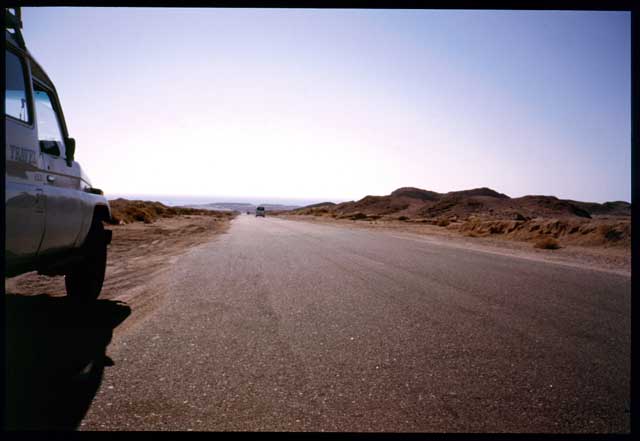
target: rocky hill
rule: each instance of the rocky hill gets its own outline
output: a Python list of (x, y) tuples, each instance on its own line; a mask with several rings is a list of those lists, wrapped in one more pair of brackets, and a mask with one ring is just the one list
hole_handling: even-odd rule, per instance
[(357, 201), (351, 201), (338, 204), (317, 204), (281, 213), (291, 215), (310, 215), (328, 218), (359, 221), (402, 221), (408, 224), (430, 224), (448, 228), (469, 236), (482, 236), (495, 235), (516, 240), (535, 241), (561, 238), (563, 243), (600, 246), (605, 245), (630, 246), (630, 232), (631, 204), (621, 201), (598, 203), (560, 199), (554, 196), (532, 195), (514, 198), (486, 187), (467, 190), (442, 193), (411, 187), (402, 187), (385, 196), (368, 195)]
[(603, 204), (560, 199), (553, 196), (531, 195), (513, 199), (507, 195), (486, 187), (442, 193), (411, 187), (402, 187), (385, 196), (377, 196), (369, 195), (359, 200), (336, 204), (326, 203), (303, 207), (292, 211), (293, 214), (306, 214), (325, 213), (340, 218), (350, 217), (365, 218), (444, 219), (452, 221), (469, 219), (471, 217), (489, 217), (493, 219), (523, 220), (539, 218), (580, 218), (589, 219), (593, 217), (629, 217), (631, 213), (631, 204), (622, 201), (608, 202)]

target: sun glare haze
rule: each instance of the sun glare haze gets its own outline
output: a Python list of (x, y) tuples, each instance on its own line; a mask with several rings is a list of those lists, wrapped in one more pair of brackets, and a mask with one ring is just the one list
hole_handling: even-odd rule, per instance
[(94, 181), (109, 194), (124, 193), (238, 197), (251, 196), (346, 200), (373, 194), (387, 194), (398, 187), (413, 186), (441, 192), (486, 186), (509, 195), (543, 194), (588, 201), (630, 200), (630, 13), (621, 12), (365, 10), (70, 8), (23, 8), (24, 34), (32, 54), (42, 63), (57, 86), (71, 136), (77, 139), (77, 157)]

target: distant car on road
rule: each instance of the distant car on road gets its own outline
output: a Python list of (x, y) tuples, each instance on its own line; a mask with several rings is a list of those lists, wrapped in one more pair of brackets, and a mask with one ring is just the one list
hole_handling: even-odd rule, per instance
[(265, 217), (265, 208), (261, 206), (258, 206), (256, 210), (256, 217), (261, 216), (261, 217)]

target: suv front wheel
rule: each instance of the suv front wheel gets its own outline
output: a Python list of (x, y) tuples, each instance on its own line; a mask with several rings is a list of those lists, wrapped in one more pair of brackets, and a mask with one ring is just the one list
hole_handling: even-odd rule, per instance
[(105, 275), (107, 256), (107, 243), (104, 226), (101, 221), (94, 219), (86, 240), (82, 248), (83, 259), (80, 263), (73, 267), (65, 277), (65, 283), (67, 294), (71, 298), (79, 300), (93, 300), (97, 299), (101, 291)]

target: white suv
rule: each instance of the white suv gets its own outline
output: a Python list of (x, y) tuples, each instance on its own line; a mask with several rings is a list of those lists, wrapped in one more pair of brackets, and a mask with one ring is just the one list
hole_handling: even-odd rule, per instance
[(35, 270), (48, 276), (65, 275), (66, 294), (77, 299), (96, 299), (101, 291), (105, 273), (108, 245), (111, 240), (111, 231), (104, 229), (103, 223), (111, 218), (110, 207), (101, 190), (94, 188), (75, 159), (75, 140), (69, 136), (56, 90), (52, 81), (27, 50), (20, 30), (22, 26), (19, 8), (15, 8), (15, 14), (5, 8), (5, 86), (5, 224), (5, 278)]

